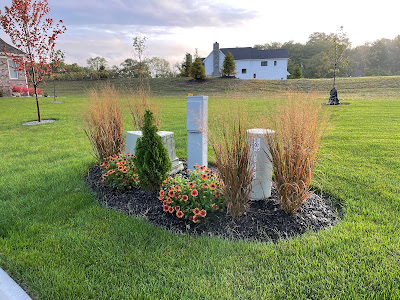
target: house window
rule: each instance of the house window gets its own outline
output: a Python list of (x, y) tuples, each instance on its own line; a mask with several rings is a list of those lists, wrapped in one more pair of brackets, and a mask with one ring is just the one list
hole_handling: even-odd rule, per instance
[(9, 59), (8, 61), (9, 71), (10, 79), (18, 79), (19, 77), (19, 75), (16, 64), (13, 60)]
[(256, 74), (253, 74), (253, 78), (256, 79)]
[(268, 61), (261, 61), (261, 66), (268, 66)]
[(274, 61), (274, 66), (277, 66), (277, 61)]
[(247, 70), (248, 69), (242, 69), (242, 74), (246, 74)]

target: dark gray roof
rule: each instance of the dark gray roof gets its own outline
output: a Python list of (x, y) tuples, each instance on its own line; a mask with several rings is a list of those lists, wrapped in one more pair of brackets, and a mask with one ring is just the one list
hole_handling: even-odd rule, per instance
[(25, 53), (18, 49), (8, 44), (3, 40), (0, 37), (0, 53), (4, 53), (4, 49), (5, 47), (6, 51), (12, 54), (25, 54)]
[(285, 58), (289, 58), (289, 56), (288, 49), (261, 50), (259, 50), (256, 48), (248, 47), (244, 47), (246, 48), (220, 48), (220, 50), (225, 56), (228, 51), (233, 55), (234, 59), (234, 60), (257, 59), (262, 59)]

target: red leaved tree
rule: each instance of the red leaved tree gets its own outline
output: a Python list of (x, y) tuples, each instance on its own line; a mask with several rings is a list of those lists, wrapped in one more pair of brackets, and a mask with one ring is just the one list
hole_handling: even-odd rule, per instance
[(44, 17), (50, 12), (47, 0), (12, 0), (12, 6), (4, 8), (4, 14), (0, 10), (0, 23), (4, 31), (9, 35), (11, 40), (15, 47), (26, 53), (24, 56), (19, 56), (4, 49), (3, 50), (7, 57), (11, 58), (16, 64), (16, 70), (24, 72), (26, 71), (26, 75), (29, 82), (33, 86), (36, 99), (38, 121), (41, 122), (41, 118), (37, 90), (38, 84), (42, 81), (44, 76), (50, 73), (50, 68), (49, 64), (50, 60), (51, 52), (54, 49), (56, 38), (66, 30), (61, 19), (58, 24), (54, 25), (53, 19)]

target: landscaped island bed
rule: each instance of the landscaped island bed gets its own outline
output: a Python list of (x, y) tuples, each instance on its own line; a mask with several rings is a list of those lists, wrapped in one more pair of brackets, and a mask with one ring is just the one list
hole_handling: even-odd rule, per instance
[[(337, 225), (316, 233), (311, 231), (297, 237), (266, 242), (226, 239), (215, 237), (176, 234), (152, 224), (141, 218), (132, 217), (101, 205), (82, 179), (96, 163), (89, 153), (90, 147), (82, 130), (81, 113), (87, 105), (87, 96), (74, 97), (65, 89), (64, 103), (53, 105), (51, 99), (40, 98), (43, 119), (56, 119), (54, 123), (37, 126), (22, 126), (23, 123), (35, 120), (35, 104), (33, 98), (0, 98), (0, 161), (2, 168), (0, 179), (0, 264), (34, 299), (58, 299), (101, 298), (122, 299), (141, 298), (268, 299), (285, 298), (294, 299), (359, 298), (396, 299), (400, 297), (400, 237), (399, 233), (400, 205), (400, 137), (400, 95), (397, 87), (377, 88), (375, 95), (373, 85), (367, 92), (357, 88), (370, 78), (352, 79), (338, 81), (339, 98), (350, 105), (326, 108), (333, 111), (330, 125), (322, 141), (319, 182), (323, 188), (323, 193), (343, 205), (343, 217)], [(183, 90), (176, 96), (160, 94), (156, 100), (163, 108), (163, 124), (160, 129), (174, 132), (178, 158), (186, 158), (186, 100), (187, 90)], [(256, 98), (250, 90), (233, 91), (232, 97), (226, 92), (215, 90), (215, 97), (209, 97), (209, 111), (211, 116), (236, 101), (244, 102), (248, 110), (255, 113), (262, 107), (274, 107), (284, 96), (267, 90), (262, 98)], [(339, 87), (341, 83), (358, 91), (348, 94)], [(318, 94), (321, 103), (325, 103), (329, 94), (328, 89), (326, 95)], [(209, 161), (215, 161), (210, 150)]]

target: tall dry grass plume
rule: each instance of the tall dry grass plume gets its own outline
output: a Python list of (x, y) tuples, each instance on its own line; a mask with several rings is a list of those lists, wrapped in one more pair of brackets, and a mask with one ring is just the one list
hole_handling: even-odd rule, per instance
[(290, 93), (286, 102), (278, 107), (271, 121), (270, 126), (275, 131), (275, 135), (269, 135), (266, 137), (269, 145), (270, 157), (273, 165), (274, 179), (280, 199), (280, 206), (289, 214), (295, 214), (311, 193), (310, 188), (315, 167), (318, 161), (318, 152), (324, 130), (325, 130), (327, 122), (327, 115), (323, 112), (321, 102), (316, 101), (316, 96), (312, 94), (308, 94)]
[(84, 131), (90, 142), (92, 147), (92, 154), (99, 162), (103, 161), (106, 157), (120, 154), (123, 150), (124, 146), (125, 138), (123, 130), (123, 116), (119, 101), (119, 95), (113, 86), (109, 85), (105, 85), (97, 89), (89, 91), (90, 98), (91, 100), (84, 115), (85, 126)]
[(251, 158), (249, 152), (249, 144), (246, 139), (247, 122), (244, 111), (242, 107), (237, 107), (228, 112), (223, 112), (217, 116), (210, 123), (209, 133), (210, 143), (215, 153), (216, 157), (215, 163), (223, 183), (223, 190), (226, 201), (228, 213), (233, 217), (240, 217), (246, 210), (250, 195), (251, 189), (252, 174), (251, 169)]
[(156, 103), (150, 95), (152, 94), (143, 90), (139, 89), (136, 97), (128, 96), (128, 100), (133, 127), (135, 131), (139, 131), (143, 127), (144, 121), (144, 116), (147, 109), (153, 112), (155, 125), (160, 129), (161, 123), (161, 111), (160, 107)]

